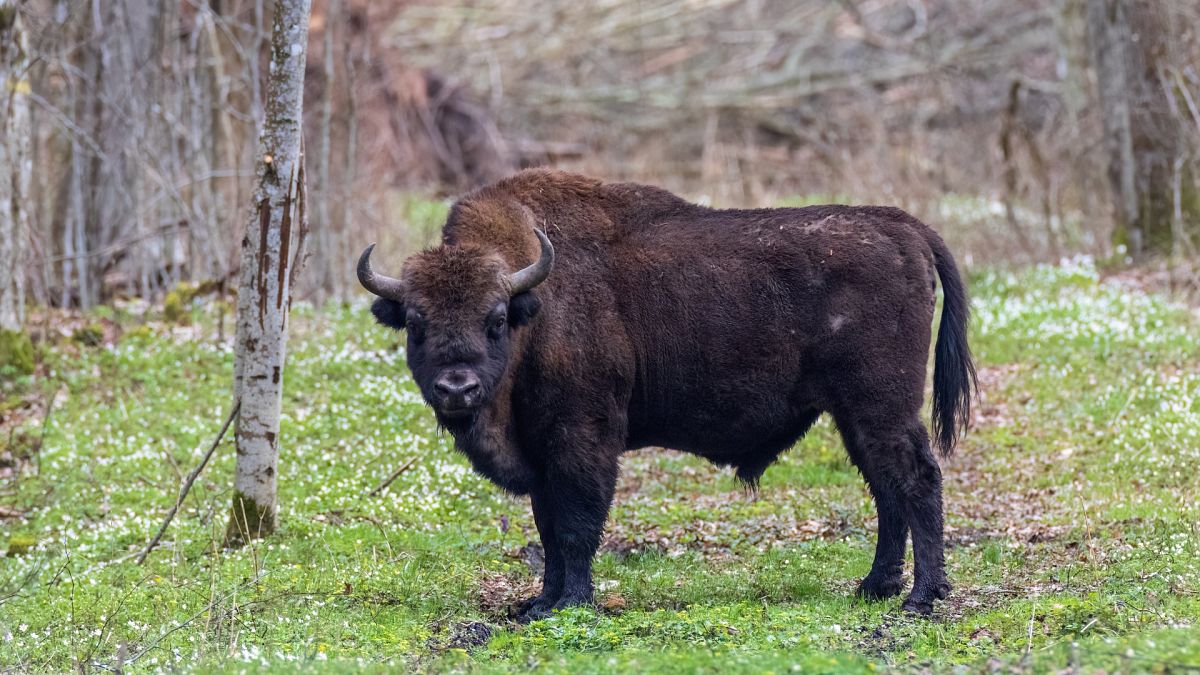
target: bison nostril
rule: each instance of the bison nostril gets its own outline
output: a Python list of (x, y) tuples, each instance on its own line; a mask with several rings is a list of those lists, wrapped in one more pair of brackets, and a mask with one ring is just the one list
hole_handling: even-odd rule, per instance
[(453, 372), (442, 376), (435, 382), (435, 388), (438, 393), (446, 397), (465, 398), (477, 392), (480, 388), (480, 383), (477, 377), (469, 373)]

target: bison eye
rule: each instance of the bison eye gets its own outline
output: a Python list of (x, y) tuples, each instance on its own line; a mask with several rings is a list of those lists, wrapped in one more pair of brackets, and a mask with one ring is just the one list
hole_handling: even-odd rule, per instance
[(424, 338), (424, 319), (422, 315), (415, 310), (410, 310), (406, 313), (405, 326), (409, 336), (415, 343), (421, 343)]
[(499, 339), (504, 333), (507, 326), (507, 316), (502, 310), (491, 315), (489, 319), (487, 329), (489, 338), (493, 340)]

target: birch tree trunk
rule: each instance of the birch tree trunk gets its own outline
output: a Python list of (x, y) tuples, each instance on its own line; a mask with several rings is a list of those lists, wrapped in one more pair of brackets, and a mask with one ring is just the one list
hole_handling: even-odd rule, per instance
[(32, 169), (30, 149), (31, 132), (28, 69), (28, 40), (22, 25), (19, 9), (15, 0), (0, 0), (0, 331), (21, 331), (24, 321), (24, 271), (22, 267), (27, 229), (26, 201), (30, 195), (30, 176)]
[(237, 456), (234, 497), (225, 539), (226, 546), (238, 546), (250, 539), (268, 535), (276, 528), (278, 442), (288, 317), (292, 279), (302, 258), (305, 233), (305, 198), (301, 132), (304, 74), (311, 0), (275, 0), (266, 108), (260, 143), (258, 182), (253, 203), (254, 216), (248, 224), (243, 242), (238, 297), (234, 396), (241, 404), (236, 433)]

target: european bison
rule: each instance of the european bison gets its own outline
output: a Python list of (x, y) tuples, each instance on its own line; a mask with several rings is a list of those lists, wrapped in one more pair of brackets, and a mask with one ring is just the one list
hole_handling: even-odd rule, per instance
[(935, 270), (944, 288), (944, 305), (935, 352), (932, 420), (937, 446), (948, 454), (967, 419), (975, 375), (967, 342), (968, 299), (951, 254), (935, 231), (897, 208), (834, 206), (745, 210), (702, 208), (654, 186), (605, 182), (557, 171), (531, 169), (471, 193), (452, 206), (440, 245), (409, 257), (398, 279), (373, 272), (368, 247), (358, 262), (361, 285), (378, 296), (371, 311), (382, 324), (407, 331), (407, 361), (424, 398), (477, 471), (511, 494), (528, 494), (547, 557), (542, 593), (526, 603), (523, 620), (593, 600), (591, 566), (610, 507), (622, 452), (652, 446), (679, 449), (736, 469), (736, 475), (750, 485), (826, 411), (832, 415), (851, 459), (867, 481), (878, 508), (879, 536), (873, 567), (857, 588), (861, 597), (886, 598), (902, 592), (902, 562), (910, 529), (915, 555), (915, 585), (902, 607), (924, 615), (951, 590), (944, 572), (941, 473), (920, 417), (936, 291)]

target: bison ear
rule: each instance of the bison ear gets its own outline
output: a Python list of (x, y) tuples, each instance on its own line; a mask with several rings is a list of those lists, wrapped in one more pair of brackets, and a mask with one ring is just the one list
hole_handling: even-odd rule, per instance
[(518, 327), (526, 324), (537, 315), (541, 305), (540, 301), (532, 291), (525, 291), (514, 296), (509, 300), (508, 313), (508, 321), (511, 327)]
[(392, 300), (384, 298), (377, 298), (371, 306), (371, 312), (379, 323), (397, 330), (405, 329), (406, 310), (402, 303)]

